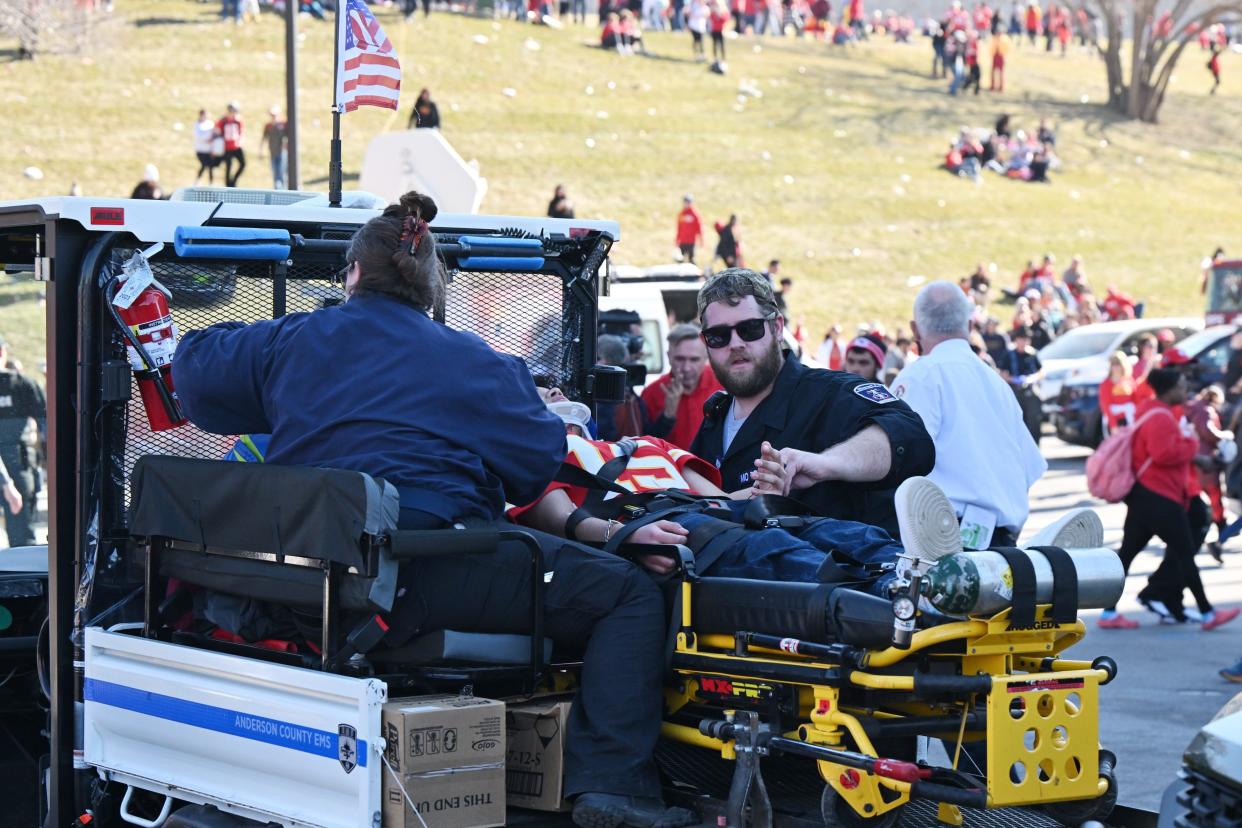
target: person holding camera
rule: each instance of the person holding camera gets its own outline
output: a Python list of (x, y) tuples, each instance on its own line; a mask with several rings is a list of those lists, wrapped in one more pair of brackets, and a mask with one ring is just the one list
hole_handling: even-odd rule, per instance
[(670, 371), (647, 387), (641, 395), (649, 423), (648, 434), (662, 439), (682, 449), (689, 449), (704, 419), (704, 405), (710, 396), (723, 388), (712, 371), (705, 371), (707, 364), (707, 349), (701, 338), (700, 327), (690, 323), (674, 325), (667, 336)]

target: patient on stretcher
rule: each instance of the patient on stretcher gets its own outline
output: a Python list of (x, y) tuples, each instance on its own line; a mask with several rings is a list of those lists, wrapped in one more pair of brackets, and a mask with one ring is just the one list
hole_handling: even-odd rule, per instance
[[(905, 548), (880, 527), (832, 518), (798, 517), (776, 520), (758, 510), (755, 496), (783, 491), (784, 473), (777, 453), (768, 446), (756, 464), (753, 489), (728, 495), (720, 489), (717, 469), (708, 462), (655, 437), (640, 437), (614, 442), (591, 440), (588, 435), (589, 408), (566, 400), (558, 389), (539, 389), (549, 408), (564, 419), (568, 436), (567, 464), (585, 472), (582, 476), (561, 475), (533, 505), (508, 512), (515, 521), (549, 533), (593, 543), (615, 544), (686, 545), (695, 553), (699, 575), (793, 582), (854, 584), (887, 599), (900, 556), (933, 561), (961, 550), (958, 524), (950, 502), (932, 482), (918, 477), (898, 495), (896, 507)], [(676, 568), (675, 555), (652, 553), (639, 556), (639, 562), (656, 573), (666, 573)], [(630, 518), (641, 501), (642, 517)]]

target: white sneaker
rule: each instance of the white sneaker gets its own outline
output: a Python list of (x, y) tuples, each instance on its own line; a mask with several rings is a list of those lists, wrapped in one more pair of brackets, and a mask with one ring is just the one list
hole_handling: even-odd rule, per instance
[(904, 481), (896, 490), (894, 501), (902, 545), (909, 556), (915, 559), (933, 563), (942, 558), (962, 551), (960, 528), (951, 502), (936, 484), (924, 477), (913, 477)]
[(1104, 545), (1104, 529), (1098, 514), (1090, 508), (1078, 508), (1069, 511), (1052, 523), (1046, 526), (1022, 545), (1025, 549), (1040, 546), (1051, 546), (1065, 549), (1080, 548), (1097, 548)]

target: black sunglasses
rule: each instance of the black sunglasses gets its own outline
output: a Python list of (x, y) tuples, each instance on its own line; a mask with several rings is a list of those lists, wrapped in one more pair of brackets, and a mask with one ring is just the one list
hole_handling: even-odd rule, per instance
[(344, 267), (337, 271), (331, 279), (331, 283), (335, 286), (339, 286), (344, 287), (347, 281), (348, 275), (350, 271), (355, 265), (355, 261), (349, 260)]
[(733, 325), (720, 325), (702, 329), (701, 337), (708, 348), (717, 349), (728, 347), (732, 340), (732, 333), (736, 330), (740, 338), (746, 342), (755, 342), (765, 335), (767, 323), (774, 317), (770, 316), (762, 318), (755, 318), (742, 321)]

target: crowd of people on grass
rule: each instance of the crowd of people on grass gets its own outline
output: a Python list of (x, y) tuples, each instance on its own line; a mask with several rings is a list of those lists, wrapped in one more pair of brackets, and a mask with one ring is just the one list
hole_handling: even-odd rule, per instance
[(1060, 168), (1060, 160), (1056, 151), (1056, 131), (1045, 119), (1040, 119), (1037, 130), (1029, 133), (1013, 124), (1010, 114), (1001, 114), (991, 130), (962, 126), (958, 135), (950, 144), (944, 158), (944, 167), (951, 173), (980, 183), (985, 169), (1009, 179), (1050, 184), (1049, 171)]

